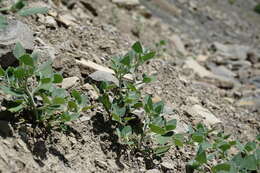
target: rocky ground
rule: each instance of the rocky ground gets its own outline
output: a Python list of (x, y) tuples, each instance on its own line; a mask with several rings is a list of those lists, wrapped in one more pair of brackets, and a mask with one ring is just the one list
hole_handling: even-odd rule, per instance
[[(227, 133), (231, 133), (233, 138), (243, 141), (253, 140), (260, 130), (260, 53), (259, 49), (260, 27), (260, 15), (252, 10), (258, 1), (250, 0), (246, 1), (238, 0), (232, 5), (226, 0), (173, 0), (169, 1), (159, 0), (127, 0), (123, 2), (118, 0), (106, 1), (87, 0), (47, 1), (34, 1), (30, 2), (30, 6), (46, 6), (51, 9), (48, 14), (39, 14), (35, 16), (25, 18), (18, 16), (10, 15), (9, 18), (15, 18), (21, 22), (13, 22), (8, 31), (0, 33), (0, 62), (2, 66), (13, 64), (13, 60), (7, 58), (15, 42), (20, 40), (27, 49), (39, 52), (43, 58), (51, 58), (54, 62), (53, 66), (58, 71), (62, 73), (65, 79), (62, 86), (68, 89), (75, 88), (80, 89), (88, 94), (94, 105), (99, 94), (93, 88), (88, 76), (95, 71), (107, 67), (112, 56), (126, 52), (135, 40), (140, 40), (145, 46), (161, 50), (161, 56), (147, 64), (141, 70), (157, 75), (157, 81), (143, 88), (144, 93), (152, 94), (154, 100), (164, 100), (167, 106), (165, 112), (167, 116), (177, 118), (179, 122), (177, 131), (182, 132), (186, 131), (189, 125), (194, 125), (202, 121), (209, 127), (218, 125)], [(60, 132), (53, 131), (49, 133), (39, 130), (33, 137), (33, 130), (30, 124), (15, 125), (8, 123), (8, 113), (1, 107), (0, 118), (0, 172), (127, 172), (185, 172), (185, 163), (193, 157), (195, 150), (188, 148), (174, 148), (160, 160), (147, 161), (141, 156), (129, 157), (126, 151), (112, 139), (111, 132), (105, 123), (100, 108), (94, 109), (71, 124), (71, 131), (65, 134)], [(155, 47), (161, 40), (165, 40), (166, 45), (162, 47)], [(7, 96), (0, 93), (1, 100)]]

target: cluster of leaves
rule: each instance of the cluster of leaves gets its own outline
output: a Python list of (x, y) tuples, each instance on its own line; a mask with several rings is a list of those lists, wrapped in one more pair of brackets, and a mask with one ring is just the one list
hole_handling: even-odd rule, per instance
[(260, 14), (260, 3), (259, 3), (255, 6), (254, 11), (259, 14)]
[(72, 90), (71, 95), (67, 93), (65, 89), (57, 87), (57, 84), (61, 83), (63, 79), (62, 75), (58, 73), (54, 73), (52, 66), (52, 62), (48, 61), (39, 65), (37, 61), (37, 54), (27, 54), (21, 44), (17, 43), (13, 52), (14, 56), (19, 60), (19, 67), (9, 67), (5, 70), (0, 67), (0, 76), (2, 80), (0, 88), (5, 94), (12, 96), (12, 99), (6, 105), (9, 111), (21, 113), (27, 111), (28, 115), (34, 115), (27, 118), (36, 122), (42, 123), (48, 126), (51, 126), (59, 124), (64, 124), (65, 122), (73, 120), (78, 117), (81, 111), (85, 111), (91, 107), (87, 106), (88, 101), (86, 96), (80, 94), (77, 90)]
[[(260, 169), (260, 136), (258, 136), (256, 141), (249, 142), (244, 145), (237, 141), (228, 140), (230, 137), (230, 135), (225, 135), (222, 133), (218, 133), (217, 135), (211, 134), (213, 138), (212, 142), (209, 141), (207, 137), (208, 137), (213, 130), (208, 130), (203, 124), (198, 124), (196, 128), (189, 130), (190, 138), (189, 143), (194, 145), (198, 147), (196, 155), (194, 159), (187, 165), (186, 170), (187, 173), (192, 173), (196, 170), (202, 170), (203, 166), (210, 164), (209, 162), (213, 160), (217, 160), (218, 164), (214, 165), (210, 168), (212, 173), (240, 173), (255, 172)], [(235, 149), (237, 150), (236, 154), (231, 154), (231, 149)]]
[[(176, 128), (177, 122), (175, 119), (170, 120), (166, 120), (162, 115), (164, 108), (164, 104), (162, 101), (155, 103), (153, 103), (151, 96), (142, 97), (141, 93), (137, 86), (153, 82), (155, 77), (151, 77), (144, 74), (138, 77), (136, 74), (138, 67), (155, 57), (156, 52), (144, 49), (139, 41), (132, 45), (132, 49), (127, 54), (113, 58), (111, 67), (115, 73), (115, 77), (120, 81), (118, 85), (106, 82), (102, 82), (99, 87), (101, 95), (99, 99), (107, 112), (110, 120), (116, 123), (116, 130), (120, 143), (126, 144), (132, 148), (142, 151), (152, 152), (153, 154), (160, 155), (167, 151), (173, 144), (182, 145), (182, 139), (181, 135), (174, 134), (173, 130)], [(131, 74), (133, 78), (132, 80), (125, 80), (124, 76)], [(138, 110), (144, 113), (137, 115)]]
[[(6, 7), (0, 8), (0, 12), (3, 13), (11, 12), (13, 13), (17, 13), (21, 16), (28, 16), (40, 13), (46, 13), (48, 12), (48, 8), (44, 7), (38, 7), (28, 8), (26, 7), (28, 4), (26, 0), (17, 0), (15, 3), (8, 7)], [(6, 27), (8, 23), (7, 24), (6, 17), (4, 15), (0, 15), (0, 29), (2, 29)], [(3, 1), (0, 1), (0, 5), (2, 2)]]

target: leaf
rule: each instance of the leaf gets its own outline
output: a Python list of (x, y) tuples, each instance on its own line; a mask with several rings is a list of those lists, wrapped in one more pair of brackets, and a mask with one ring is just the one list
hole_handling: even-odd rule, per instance
[(212, 170), (213, 173), (221, 173), (219, 172), (224, 173), (226, 172), (227, 173), (231, 170), (231, 165), (227, 163), (221, 163), (223, 164), (219, 164), (213, 167)]
[(175, 129), (176, 129), (177, 125), (177, 120), (175, 119), (171, 119), (173, 120), (167, 121), (165, 128), (166, 128), (166, 131), (171, 131)]
[(66, 90), (62, 88), (54, 88), (52, 92), (52, 97), (62, 97), (62, 98), (66, 97)]
[(204, 135), (200, 133), (196, 132), (192, 134), (192, 140), (196, 142), (201, 143), (204, 141)]
[(249, 142), (244, 146), (246, 147), (244, 147), (246, 151), (250, 152), (256, 149), (257, 144), (255, 143), (257, 142)]
[(195, 159), (196, 161), (202, 165), (202, 164), (207, 163), (207, 159), (206, 152), (204, 151), (199, 151), (196, 156)]
[(170, 135), (157, 135), (156, 138), (157, 143), (161, 144), (159, 145), (164, 145), (165, 144), (169, 141), (171, 140), (172, 136)]
[(256, 5), (254, 9), (255, 12), (259, 14), (260, 14), (260, 3)]
[(120, 117), (123, 117), (125, 115), (126, 111), (126, 107), (119, 107), (117, 104), (113, 104), (112, 107), (113, 114), (115, 114)]
[(99, 99), (101, 103), (102, 103), (105, 108), (107, 112), (110, 112), (111, 106), (112, 106), (110, 100), (109, 101), (109, 96), (106, 94), (105, 94), (101, 96), (100, 95)]
[(154, 110), (158, 115), (162, 113), (164, 108), (164, 102), (162, 101), (160, 101), (156, 103), (153, 105)]
[(131, 65), (131, 61), (130, 56), (126, 55), (127, 56), (124, 56), (122, 60), (119, 62), (127, 66), (130, 66)]
[(63, 79), (62, 75), (57, 73), (53, 75), (53, 83), (62, 83)]
[(148, 76), (145, 74), (144, 73), (143, 80), (142, 82), (145, 83), (149, 83), (155, 80), (155, 77), (153, 76)]
[(60, 104), (65, 104), (66, 100), (64, 98), (60, 97), (55, 97), (53, 100), (53, 104), (62, 105)]
[(154, 153), (158, 156), (160, 156), (167, 152), (170, 148), (170, 146), (163, 146), (161, 147), (157, 147), (153, 149)]
[(22, 63), (26, 65), (34, 67), (32, 66), (34, 66), (34, 62), (31, 56), (27, 54), (23, 54), (25, 55), (22, 55), (19, 59)]
[(8, 110), (13, 113), (15, 113), (21, 111), (25, 106), (22, 104), (19, 105), (15, 107), (9, 108)]
[(153, 124), (149, 124), (149, 127), (151, 131), (157, 134), (159, 134), (164, 135), (166, 132), (164, 129), (158, 126)]
[(74, 97), (78, 104), (81, 104), (82, 100), (81, 95), (77, 90), (72, 90), (71, 95)]
[(132, 130), (131, 126), (128, 125), (128, 126), (123, 127), (121, 130), (121, 135), (124, 137), (126, 137), (132, 134)]
[(19, 0), (11, 6), (10, 10), (13, 12), (15, 12), (22, 9), (26, 4), (24, 1), (25, 0)]
[(43, 14), (48, 12), (48, 8), (44, 7), (32, 7), (34, 8), (29, 8), (20, 10), (18, 13), (19, 15), (23, 16), (27, 16), (37, 14)]
[(0, 66), (0, 76), (5, 76), (5, 72), (3, 68)]
[(41, 78), (45, 77), (49, 77), (48, 78), (53, 76), (52, 61), (50, 60), (46, 62), (40, 65), (39, 64), (38, 70), (37, 72), (39, 73)]
[(76, 103), (72, 101), (69, 101), (68, 104), (68, 109), (71, 111), (77, 111), (78, 107)]
[(96, 106), (93, 105), (91, 106), (86, 106), (81, 109), (82, 112), (88, 111), (90, 109), (94, 108)]
[(12, 95), (13, 96), (20, 97), (24, 95), (22, 92), (19, 92), (12, 89), (8, 87), (4, 86), (0, 86), (0, 89), (6, 94)]
[(154, 58), (154, 57), (156, 53), (157, 52), (151, 52), (149, 53), (148, 53), (141, 57), (142, 61), (144, 62), (149, 60), (153, 58)]
[(139, 41), (137, 42), (132, 45), (132, 49), (137, 53), (143, 53), (143, 49), (141, 43)]
[(18, 79), (22, 79), (26, 77), (26, 72), (24, 68), (18, 67), (17, 67), (14, 72), (14, 76)]
[(250, 156), (246, 156), (243, 160), (241, 164), (242, 166), (240, 167), (245, 168), (252, 171), (257, 170), (257, 161), (254, 155), (248, 155)]
[(147, 113), (150, 113), (153, 109), (153, 103), (151, 97), (152, 96), (146, 96), (144, 100), (145, 100), (145, 107), (144, 108)]
[(17, 42), (13, 51), (13, 55), (18, 59), (24, 55), (26, 54), (26, 52), (24, 48), (23, 47), (20, 42)]
[(184, 136), (181, 134), (176, 134), (174, 135), (173, 136), (173, 140), (175, 145), (179, 147), (183, 147), (184, 141)]

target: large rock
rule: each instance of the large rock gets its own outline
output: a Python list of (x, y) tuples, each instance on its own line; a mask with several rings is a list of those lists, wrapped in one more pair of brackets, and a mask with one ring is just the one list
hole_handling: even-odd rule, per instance
[(34, 45), (34, 41), (33, 32), (29, 29), (27, 25), (19, 21), (16, 21), (12, 20), (5, 29), (1, 30), (0, 31), (0, 64), (3, 68), (7, 68), (9, 66), (13, 64), (18, 60), (14, 57), (12, 52), (17, 42), (20, 42), (25, 49), (29, 52), (33, 50)]

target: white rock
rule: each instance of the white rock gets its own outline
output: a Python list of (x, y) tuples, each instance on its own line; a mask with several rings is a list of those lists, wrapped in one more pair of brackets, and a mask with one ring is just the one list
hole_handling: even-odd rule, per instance
[(75, 77), (64, 78), (62, 84), (62, 88), (67, 89), (71, 88), (71, 87), (75, 86), (80, 79), (78, 77), (74, 76)]
[(130, 7), (136, 6), (140, 4), (139, 0), (112, 0), (112, 2), (121, 6)]
[(187, 55), (187, 52), (182, 41), (178, 35), (173, 35), (171, 38), (171, 39), (174, 43), (175, 47), (179, 53), (181, 53), (183, 55)]
[(207, 109), (202, 107), (203, 106), (197, 105), (195, 105), (191, 107), (186, 107), (186, 110), (185, 111), (190, 115), (195, 118), (202, 119), (202, 120), (205, 124), (206, 126), (210, 126), (215, 125), (221, 123), (221, 121), (213, 114)]
[(196, 61), (192, 58), (188, 58), (185, 62), (185, 65), (186, 67), (191, 69), (202, 78), (205, 77), (214, 78), (215, 76), (214, 74), (209, 71), (204, 67), (201, 65)]

